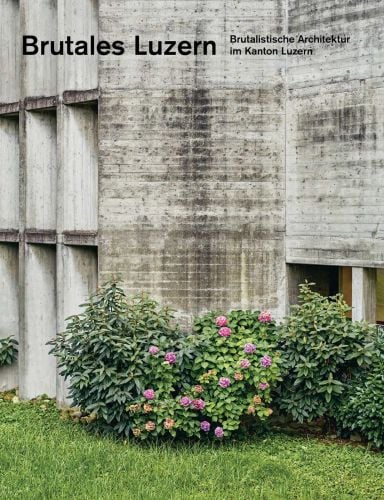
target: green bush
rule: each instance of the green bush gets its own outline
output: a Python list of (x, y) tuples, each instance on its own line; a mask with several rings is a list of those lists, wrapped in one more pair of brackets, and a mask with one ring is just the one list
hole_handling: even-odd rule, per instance
[(11, 365), (17, 358), (17, 352), (18, 354), (17, 346), (19, 342), (11, 336), (9, 337), (0, 339), (0, 366)]
[(334, 415), (340, 430), (352, 432), (358, 432), (370, 442), (380, 448), (384, 448), (384, 346), (383, 337), (380, 336), (377, 343), (377, 351), (368, 370), (363, 370), (355, 374), (348, 384), (346, 390), (340, 403), (335, 409)]
[[(156, 302), (144, 294), (128, 299), (123, 291), (114, 283), (109, 283), (104, 286), (83, 305), (85, 311), (68, 319), (67, 329), (50, 342), (53, 347), (51, 351), (58, 359), (59, 371), (69, 382), (69, 395), (75, 405), (85, 411), (96, 415), (98, 425), (105, 430), (128, 435), (132, 427), (132, 420), (125, 407), (141, 398), (144, 391), (149, 387), (154, 389), (161, 395), (166, 395), (177, 385), (184, 358), (188, 353), (183, 350), (184, 339), (178, 327), (172, 323), (173, 316), (170, 309), (160, 307)], [(163, 365), (161, 375), (157, 364), (148, 363), (148, 350), (151, 345), (158, 346), (160, 356), (164, 356), (166, 351), (178, 351), (177, 362), (171, 369), (169, 365)]]
[(203, 436), (227, 437), (241, 425), (247, 426), (265, 419), (271, 414), (271, 390), (279, 377), (279, 356), (276, 352), (276, 328), (268, 313), (234, 311), (226, 317), (211, 313), (196, 320), (193, 335), (186, 336), (173, 324), (171, 310), (161, 307), (145, 294), (129, 299), (116, 284), (110, 283), (101, 288), (84, 307), (84, 313), (70, 318), (66, 331), (50, 342), (53, 347), (52, 352), (58, 359), (61, 374), (70, 380), (69, 391), (74, 404), (86, 412), (94, 414), (96, 424), (104, 430), (127, 436), (131, 434), (140, 439), (169, 435), (182, 437)]
[(345, 387), (345, 383), (352, 375), (370, 364), (375, 350), (373, 341), (376, 331), (374, 327), (362, 322), (353, 322), (345, 316), (349, 308), (340, 294), (333, 297), (324, 297), (312, 290), (310, 283), (300, 284), (299, 305), (293, 306), (291, 314), (282, 325), (280, 332), (280, 346), (282, 353), (282, 368), (283, 382), (279, 389), (278, 403), (281, 409), (300, 422), (330, 415), (339, 401)]

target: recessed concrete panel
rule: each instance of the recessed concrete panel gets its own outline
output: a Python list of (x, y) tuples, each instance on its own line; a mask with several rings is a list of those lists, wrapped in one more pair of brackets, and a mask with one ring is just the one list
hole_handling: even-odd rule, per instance
[[(89, 42), (92, 35), (97, 45), (98, 37), (98, 0), (65, 0), (60, 3), (58, 28), (59, 26), (60, 39), (64, 39), (68, 36), (71, 36), (73, 40), (83, 40)], [(62, 65), (62, 74), (58, 84), (64, 87), (60, 90), (85, 90), (97, 88), (98, 84), (98, 55), (89, 55), (77, 56), (66, 55), (59, 61)]]
[[(18, 340), (19, 334), (19, 324), (18, 285), (18, 245), (1, 243), (0, 246), (0, 288), (1, 292), (0, 309), (0, 338), (13, 336)], [(16, 361), (14, 364), (6, 367), (0, 367), (0, 392), (14, 388), (18, 385), (18, 364)]]
[(63, 220), (64, 230), (73, 231), (97, 231), (98, 223), (98, 151), (97, 128), (97, 112), (94, 106), (70, 106), (64, 107), (62, 144), (63, 156)]
[[(97, 253), (97, 249), (92, 247), (87, 248), (71, 246), (60, 245), (58, 249), (59, 253), (58, 266), (58, 330), (63, 331), (66, 327), (66, 318), (72, 315), (77, 314), (83, 310), (79, 306), (85, 302), (91, 293), (95, 292), (97, 285), (97, 270), (98, 266)], [(57, 398), (60, 403), (68, 403), (67, 392), (68, 383), (62, 377), (58, 377), (57, 386)]]
[(39, 112), (26, 112), (26, 169), (27, 175), (26, 198), (26, 224), (28, 229), (51, 230), (56, 229), (56, 209), (57, 167), (57, 130), (56, 113), (52, 111)]
[(52, 396), (56, 396), (56, 362), (54, 357), (48, 354), (50, 347), (45, 344), (56, 335), (56, 248), (48, 245), (26, 245), (25, 256), (25, 302), (24, 306), (25, 322), (23, 353), (24, 364), (20, 382), (20, 393), (22, 398), (31, 398), (44, 393)]
[[(52, 56), (49, 51), (47, 54), (31, 55), (22, 56), (23, 72), (23, 96), (51, 96), (56, 94), (56, 84), (57, 62), (59, 56)], [(41, 41), (53, 41), (57, 40), (57, 0), (25, 0), (23, 3), (22, 27), (25, 34), (36, 36)]]
[(0, 87), (0, 103), (8, 103), (18, 101), (20, 96), (20, 66), (19, 62), (20, 56), (19, 42), (20, 34), (19, 0), (0, 0), (0, 66), (1, 70)]
[(19, 122), (18, 117), (9, 117), (1, 116), (0, 119), (0, 229), (18, 229), (19, 225)]

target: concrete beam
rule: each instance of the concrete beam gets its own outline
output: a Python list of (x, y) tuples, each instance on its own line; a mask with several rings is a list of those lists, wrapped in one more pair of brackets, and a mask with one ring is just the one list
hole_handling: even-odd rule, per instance
[(376, 320), (376, 269), (369, 268), (353, 267), (352, 270), (352, 319), (355, 321), (367, 321), (374, 324)]

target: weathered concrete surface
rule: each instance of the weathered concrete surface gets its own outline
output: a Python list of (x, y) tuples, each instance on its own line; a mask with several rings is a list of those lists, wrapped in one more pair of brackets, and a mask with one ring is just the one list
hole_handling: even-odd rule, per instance
[[(215, 57), (137, 57), (129, 50), (126, 56), (102, 58), (99, 71), (102, 93), (100, 107), (100, 193), (99, 216), (101, 281), (118, 272), (129, 290), (147, 289), (164, 303), (169, 303), (186, 316), (208, 309), (237, 307), (250, 308), (267, 307), (280, 316), (284, 311), (284, 254), (285, 204), (284, 183), (285, 111), (284, 60), (280, 58), (230, 58), (223, 51)], [(279, 33), (284, 26), (285, 1), (173, 1), (106, 1), (100, 0), (100, 39), (132, 39), (135, 33), (148, 40), (185, 39), (217, 39), (219, 51), (224, 47), (230, 33), (238, 28), (256, 32), (267, 29)]]
[[(0, 311), (0, 338), (13, 336), (17, 339), (19, 338), (18, 311), (19, 306), (18, 289), (18, 244), (0, 243), (0, 288), (1, 292)], [(0, 367), (0, 392), (6, 390), (12, 389), (18, 385), (18, 364), (14, 363), (13, 365), (5, 367)]]
[(351, 36), (351, 43), (346, 46), (318, 46), (312, 58), (306, 57), (288, 63), (287, 143), (287, 262), (375, 267), (384, 266), (384, 203), (383, 199), (384, 171), (384, 124), (382, 118), (384, 111), (384, 2), (359, 0), (310, 2), (305, 0), (289, 0), (289, 33), (345, 34)]

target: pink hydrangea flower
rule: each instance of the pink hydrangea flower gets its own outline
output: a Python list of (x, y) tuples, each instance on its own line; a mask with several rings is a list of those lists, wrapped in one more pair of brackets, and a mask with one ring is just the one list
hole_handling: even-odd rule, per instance
[(227, 318), (224, 316), (218, 316), (215, 321), (215, 324), (219, 327), (223, 327), (227, 326)]
[(185, 396), (181, 398), (179, 402), (182, 406), (187, 407), (191, 405), (192, 401), (189, 397)]
[(176, 361), (176, 354), (173, 352), (167, 352), (164, 357), (165, 361), (169, 363), (170, 364), (174, 364)]
[(260, 383), (259, 384), (259, 388), (262, 390), (266, 390), (269, 386), (269, 384), (265, 382), (266, 383), (262, 382)]
[(221, 438), (224, 436), (224, 432), (222, 427), (216, 427), (214, 432), (216, 437), (220, 439)]
[(251, 363), (248, 359), (242, 359), (240, 362), (240, 366), (242, 369), (246, 369), (250, 367)]
[(261, 366), (265, 368), (271, 366), (272, 362), (272, 360), (270, 356), (266, 355), (262, 357), (260, 361)]
[(230, 336), (232, 332), (230, 328), (228, 327), (221, 327), (218, 332), (220, 336), (224, 337), (228, 337)]
[(231, 384), (231, 382), (229, 378), (225, 377), (221, 377), (218, 383), (220, 387), (225, 388), (229, 387)]
[(199, 393), (205, 392), (204, 391), (204, 389), (202, 385), (195, 385), (194, 388), (194, 392)]
[(263, 311), (259, 314), (258, 319), (261, 323), (267, 323), (272, 321), (272, 317), (270, 312), (268, 311)]
[(150, 346), (148, 352), (152, 355), (156, 355), (159, 351), (160, 349), (156, 346)]
[(204, 409), (206, 404), (204, 400), (200, 399), (195, 399), (197, 400), (192, 400), (192, 407), (197, 410), (201, 410)]
[(247, 354), (252, 354), (254, 353), (256, 349), (256, 345), (252, 343), (246, 343), (244, 347), (244, 352)]
[(152, 389), (148, 389), (143, 392), (144, 397), (148, 400), (154, 400), (156, 395), (154, 390)]
[(209, 432), (210, 431), (211, 425), (208, 421), (202, 421), (200, 424), (200, 426), (201, 430), (205, 432)]

